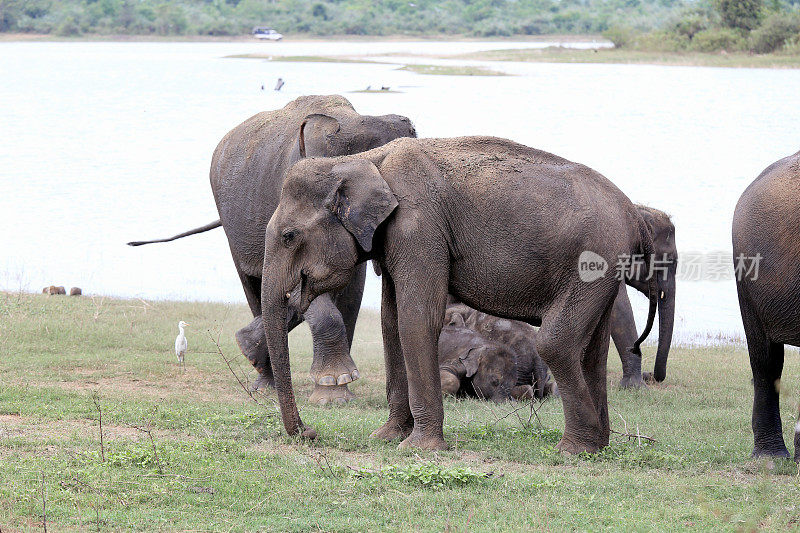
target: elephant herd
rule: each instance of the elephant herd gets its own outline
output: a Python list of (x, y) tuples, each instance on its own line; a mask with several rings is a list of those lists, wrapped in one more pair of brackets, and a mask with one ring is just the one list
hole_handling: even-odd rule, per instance
[[(643, 387), (646, 380), (664, 381), (673, 328), (677, 263), (674, 226), (665, 212), (632, 203), (611, 181), (586, 166), (508, 140), (491, 137), (418, 139), (411, 120), (399, 115), (363, 116), (342, 96), (304, 96), (275, 111), (258, 113), (229, 132), (215, 148), (209, 176), (220, 220), (166, 239), (131, 242), (135, 245), (169, 241), (222, 226), (254, 320), (236, 333), (238, 345), (260, 374), (255, 386), (276, 388), (286, 433), (314, 438), (317, 433), (301, 421), (292, 389), (287, 332), (305, 320), (312, 331), (314, 354), (310, 374), (315, 384), (311, 403), (342, 403), (354, 397), (346, 385), (360, 376), (350, 352), (364, 288), (367, 261), (371, 261), (382, 282), (381, 315), (389, 420), (371, 436), (425, 449), (444, 449), (442, 394), (465, 395), (496, 401), (561, 396), (566, 425), (558, 448), (566, 453), (594, 452), (608, 444), (610, 431), (606, 385), (606, 365), (610, 338), (614, 340), (623, 367), (622, 387)], [(741, 197), (734, 219), (734, 256), (761, 257), (760, 275), (736, 276), (754, 378), (754, 454), (786, 455), (778, 408), (779, 383), (783, 361), (783, 343), (800, 344), (799, 312), (800, 248), (794, 245), (800, 216), (794, 208), (800, 181), (800, 153), (770, 166)], [(657, 309), (659, 334), (654, 371), (642, 374), (640, 346), (653, 325)], [(637, 335), (626, 284), (649, 297), (648, 319), (642, 335)]]

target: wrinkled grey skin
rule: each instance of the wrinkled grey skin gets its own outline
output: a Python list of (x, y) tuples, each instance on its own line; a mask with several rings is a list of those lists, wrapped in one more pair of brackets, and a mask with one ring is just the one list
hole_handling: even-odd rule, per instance
[[(303, 157), (329, 157), (352, 154), (372, 149), (400, 137), (415, 137), (416, 133), (409, 119), (398, 115), (368, 116), (358, 114), (346, 98), (335, 96), (302, 96), (278, 110), (258, 113), (226, 134), (214, 152), (210, 172), (210, 182), (221, 220), (167, 239), (129, 243), (135, 245), (169, 241), (223, 226), (227, 237), (234, 263), (254, 318), (251, 324), (237, 332), (236, 339), (242, 351), (260, 373), (254, 388), (274, 383), (261, 316), (261, 297), (266, 225), (277, 207), (286, 171)], [(305, 319), (311, 328), (314, 347), (314, 357), (310, 372), (316, 386), (310, 400), (314, 404), (341, 403), (353, 397), (346, 384), (358, 378), (358, 371), (350, 355), (350, 348), (363, 292), (366, 266), (361, 265), (352, 271), (347, 283), (328, 294), (323, 294), (301, 315), (293, 308), (286, 321), (290, 330)]]
[(482, 337), (505, 347), (512, 353), (514, 362), (515, 382), (512, 396), (517, 399), (541, 399), (554, 392), (555, 383), (549, 377), (549, 370), (536, 349), (537, 329), (524, 322), (496, 317), (473, 309), (462, 303), (448, 305), (445, 315), (445, 325), (460, 323)]
[[(591, 269), (599, 276), (584, 282), (579, 274), (579, 257), (588, 250), (614, 266), (619, 258), (639, 253), (647, 265), (655, 252), (646, 224), (629, 199), (607, 179), (587, 167), (501, 138), (468, 137), (451, 139), (399, 139), (371, 151), (349, 157), (304, 159), (289, 170), (278, 206), (267, 226), (262, 285), (262, 314), (284, 427), (288, 434), (314, 438), (317, 432), (303, 424), (294, 399), (289, 361), (287, 326), (290, 291), (300, 285), (300, 312), (304, 312), (318, 295), (345, 287), (363, 261), (376, 260), (382, 272), (382, 324), (390, 419), (372, 436), (387, 440), (404, 437), (401, 447), (447, 449), (443, 434), (443, 411), (437, 349), (449, 293), (479, 311), (540, 326), (537, 350), (550, 368), (559, 387), (565, 414), (565, 430), (557, 448), (566, 453), (593, 452), (608, 444), (610, 432), (606, 385), (610, 313), (620, 285), (612, 270)], [(634, 343), (635, 353), (651, 329), (657, 306), (657, 280), (649, 279), (650, 311), (643, 335)]]
[[(735, 210), (732, 227), (733, 255), (739, 303), (748, 347), (754, 387), (752, 426), (754, 437), (753, 456), (790, 457), (784, 442), (779, 404), (780, 384), (784, 361), (784, 344), (800, 346), (800, 240), (797, 235), (800, 224), (800, 151), (767, 167), (742, 194)], [(800, 461), (800, 422), (795, 430), (794, 447), (794, 461)]]
[(442, 393), (457, 396), (469, 396), (501, 403), (512, 399), (517, 377), (515, 361), (512, 352), (500, 344), (490, 341), (466, 327), (462, 324), (447, 324), (442, 328), (438, 343), (438, 351), (439, 371)]
[[(632, 352), (631, 348), (637, 337), (635, 320), (625, 284), (620, 284), (619, 293), (612, 310), (610, 326), (611, 334), (622, 363), (623, 375), (619, 385), (623, 388), (633, 388), (644, 387), (646, 379), (661, 382), (665, 379), (667, 362), (674, 326), (675, 298), (677, 263), (677, 250), (675, 240), (675, 229), (668, 215), (662, 211), (641, 205), (636, 205), (646, 224), (653, 242), (658, 269), (654, 274), (658, 277), (659, 292), (658, 299), (659, 338), (653, 373), (641, 374), (641, 357)], [(647, 281), (634, 279), (629, 284), (647, 296), (648, 286)]]

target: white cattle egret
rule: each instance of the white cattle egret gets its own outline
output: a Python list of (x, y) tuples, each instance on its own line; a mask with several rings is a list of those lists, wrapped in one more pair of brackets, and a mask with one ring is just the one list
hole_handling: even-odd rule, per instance
[(188, 347), (188, 343), (184, 332), (184, 328), (189, 325), (183, 321), (178, 322), (179, 333), (175, 341), (175, 352), (179, 365), (183, 366), (185, 371), (184, 357)]

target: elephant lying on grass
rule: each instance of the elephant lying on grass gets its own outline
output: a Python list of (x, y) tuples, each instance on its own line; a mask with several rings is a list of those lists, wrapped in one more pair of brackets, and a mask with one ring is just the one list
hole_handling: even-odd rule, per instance
[[(274, 384), (261, 316), (262, 267), (264, 258), (264, 237), (267, 224), (277, 206), (286, 171), (303, 157), (330, 157), (361, 152), (380, 146), (396, 138), (417, 136), (409, 118), (397, 115), (370, 116), (357, 114), (349, 101), (340, 96), (303, 96), (291, 102), (279, 110), (256, 114), (232, 130), (221, 140), (214, 153), (210, 173), (211, 186), (220, 216), (220, 220), (167, 239), (127, 243), (134, 246), (156, 242), (166, 242), (222, 226), (226, 233), (234, 263), (254, 318), (252, 323), (237, 332), (236, 339), (242, 351), (260, 373), (254, 387)], [(322, 294), (301, 314), (294, 310), (286, 317), (289, 330), (306, 319), (312, 331), (314, 355), (310, 373), (316, 385), (310, 400), (314, 403), (343, 402), (353, 397), (346, 384), (360, 376), (349, 353), (362, 298), (365, 276), (365, 265), (352, 269), (348, 282), (329, 294)]]
[[(262, 315), (284, 426), (288, 433), (313, 438), (317, 432), (303, 425), (294, 399), (289, 362), (287, 328), (291, 291), (300, 286), (300, 312), (304, 312), (317, 296), (346, 287), (363, 261), (376, 260), (382, 272), (382, 314), (389, 420), (372, 435), (382, 439), (406, 438), (400, 445), (431, 449), (446, 449), (437, 347), (449, 294), (483, 312), (540, 326), (537, 349), (557, 381), (565, 413), (565, 430), (557, 448), (567, 453), (592, 452), (608, 444), (610, 431), (606, 387), (606, 367), (609, 339), (609, 320), (620, 283), (613, 268), (621, 257), (640, 256), (646, 267), (637, 272), (627, 269), (621, 273), (627, 281), (646, 272), (655, 250), (644, 219), (627, 197), (607, 179), (585, 166), (506, 140), (484, 136), (450, 139), (398, 139), (382, 147), (354, 156), (306, 159), (295, 164), (288, 173), (277, 209), (267, 225), (262, 280)], [(658, 281), (649, 276), (650, 309), (645, 330), (632, 346), (635, 354), (651, 329), (657, 306)]]
[(548, 380), (548, 370), (535, 348), (535, 329), (527, 324), (482, 314), (481, 327), (476, 329), (473, 319), (478, 312), (463, 304), (448, 305), (438, 344), (439, 370), (443, 394), (472, 396), (499, 402), (515, 399), (540, 399), (551, 390), (554, 384)]
[(541, 359), (536, 348), (536, 329), (523, 322), (500, 318), (477, 311), (462, 303), (448, 305), (445, 315), (444, 324), (439, 340), (440, 377), (443, 393), (455, 395), (459, 392), (499, 402), (511, 399), (541, 399), (557, 390), (546, 365)]

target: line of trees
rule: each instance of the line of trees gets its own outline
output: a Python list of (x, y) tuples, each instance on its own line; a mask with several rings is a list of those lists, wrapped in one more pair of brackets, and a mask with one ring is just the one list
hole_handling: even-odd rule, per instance
[(26, 32), (65, 35), (99, 34), (178, 35), (240, 35), (248, 33), (255, 25), (268, 25), (285, 34), (302, 33), (321, 35), (388, 35), (397, 34), (420, 35), (450, 34), (484, 36), (499, 36), (565, 33), (598, 33), (623, 23), (632, 27), (651, 28), (673, 13), (690, 4), (693, 0), (171, 0), (0, 0), (0, 32)]
[(624, 24), (613, 26), (603, 33), (618, 47), (656, 51), (679, 51), (724, 52), (747, 51), (757, 53), (777, 53), (800, 54), (800, 0), (712, 0), (705, 2), (700, 2), (677, 13), (660, 28), (648, 31), (643, 28)]

